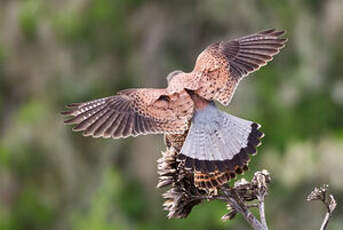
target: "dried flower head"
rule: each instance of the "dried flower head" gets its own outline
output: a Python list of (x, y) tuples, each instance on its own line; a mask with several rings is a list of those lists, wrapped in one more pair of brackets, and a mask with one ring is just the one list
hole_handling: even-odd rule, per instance
[(328, 190), (329, 186), (326, 184), (325, 184), (320, 187), (315, 187), (315, 188), (307, 197), (307, 201), (319, 200), (323, 202), (327, 209), (330, 214), (333, 212), (337, 205), (337, 203), (332, 194), (328, 194)]
[(319, 187), (315, 187), (313, 191), (307, 196), (307, 201), (318, 200), (325, 201), (326, 195), (326, 193), (328, 189), (328, 185), (324, 184), (323, 186), (318, 188)]
[(159, 182), (158, 183), (157, 188), (160, 188), (170, 186), (169, 190), (168, 190), (161, 196), (166, 199), (163, 205), (164, 209), (169, 212), (168, 214), (168, 218), (184, 218), (188, 216), (194, 206), (198, 204), (203, 200), (201, 199), (206, 192), (198, 189), (194, 184), (193, 174), (189, 171), (184, 170), (182, 161), (177, 160), (177, 151), (173, 147), (167, 148), (165, 152), (162, 152), (162, 157), (157, 161), (158, 165)]

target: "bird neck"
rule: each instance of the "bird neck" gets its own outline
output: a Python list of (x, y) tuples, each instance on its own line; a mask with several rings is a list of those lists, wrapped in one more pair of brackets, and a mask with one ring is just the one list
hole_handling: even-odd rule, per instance
[(192, 92), (191, 96), (194, 103), (195, 109), (198, 110), (202, 110), (206, 108), (210, 103), (211, 102), (207, 100), (193, 93)]

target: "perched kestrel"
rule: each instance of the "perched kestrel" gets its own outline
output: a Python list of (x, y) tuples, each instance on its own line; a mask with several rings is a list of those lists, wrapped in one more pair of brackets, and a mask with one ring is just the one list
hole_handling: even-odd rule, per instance
[(219, 110), (213, 101), (217, 101), (224, 105), (228, 105), (240, 80), (247, 75), (265, 65), (284, 47), (287, 39), (281, 37), (285, 32), (272, 29), (228, 41), (216, 42), (207, 47), (198, 57), (193, 71), (189, 73), (174, 71), (167, 76), (168, 87), (163, 89), (142, 88), (138, 89), (128, 89), (120, 91), (115, 95), (87, 102), (68, 105), (69, 110), (61, 113), (73, 117), (64, 123), (69, 124), (76, 124), (72, 131), (83, 131), (83, 135), (88, 136), (110, 138), (123, 138), (131, 136), (150, 134), (164, 134), (168, 145), (177, 149), (179, 153), (179, 159), (184, 162), (184, 167), (194, 172), (195, 184), (201, 188), (212, 188), (224, 184), (238, 173), (245, 171), (249, 160), (249, 154), (255, 154), (263, 134), (257, 129), (261, 127), (257, 123), (239, 118)]

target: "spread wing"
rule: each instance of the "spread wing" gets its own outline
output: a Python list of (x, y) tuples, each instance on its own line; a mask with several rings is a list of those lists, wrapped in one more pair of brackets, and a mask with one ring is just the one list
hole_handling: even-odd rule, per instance
[[(225, 42), (217, 42), (212, 44), (203, 51), (198, 57), (193, 71), (191, 76), (186, 77), (185, 82), (185, 87), (194, 90), (199, 95), (209, 100), (216, 100), (225, 105), (228, 105), (240, 80), (248, 74), (257, 70), (272, 60), (273, 56), (279, 53), (280, 49), (284, 47), (288, 39), (280, 38), (286, 32), (273, 30), (264, 31)], [(192, 84), (187, 84), (188, 82)]]
[(64, 122), (67, 124), (76, 124), (72, 131), (83, 131), (83, 135), (88, 136), (110, 138), (124, 138), (130, 136), (134, 136), (147, 134), (170, 133), (183, 133), (188, 127), (188, 122), (191, 118), (193, 113), (193, 102), (188, 93), (184, 91), (170, 95), (167, 94), (165, 89), (127, 89), (120, 92), (116, 95), (87, 102), (68, 105), (69, 110), (62, 112), (63, 115), (73, 116), (74, 117)]

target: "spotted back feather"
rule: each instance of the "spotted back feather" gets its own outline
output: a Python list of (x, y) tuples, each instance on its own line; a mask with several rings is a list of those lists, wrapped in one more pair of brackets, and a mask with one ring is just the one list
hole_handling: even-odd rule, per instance
[(273, 59), (273, 56), (279, 53), (280, 49), (284, 47), (287, 39), (281, 37), (286, 32), (273, 30), (264, 31), (232, 40), (223, 42), (216, 42), (207, 47), (198, 57), (193, 71), (180, 77), (178, 85), (182, 85), (188, 89), (194, 90), (196, 94), (208, 100), (216, 100), (225, 105), (229, 104), (237, 86), (242, 78), (255, 71), (266, 64)]

